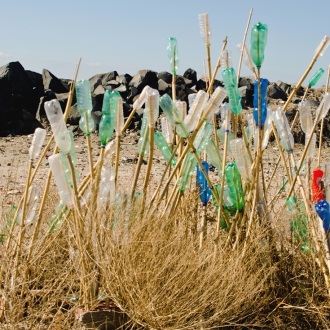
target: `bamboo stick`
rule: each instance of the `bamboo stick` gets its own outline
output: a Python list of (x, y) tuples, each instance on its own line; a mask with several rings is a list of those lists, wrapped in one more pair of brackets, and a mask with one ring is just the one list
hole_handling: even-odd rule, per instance
[(242, 50), (241, 48), (239, 63), (237, 73), (237, 85), (239, 84), (240, 74), (242, 61), (244, 49), (245, 47), (246, 39), (250, 23), (253, 11), (253, 7), (252, 9), (251, 7), (249, 15), (248, 20), (245, 31), (242, 44)]

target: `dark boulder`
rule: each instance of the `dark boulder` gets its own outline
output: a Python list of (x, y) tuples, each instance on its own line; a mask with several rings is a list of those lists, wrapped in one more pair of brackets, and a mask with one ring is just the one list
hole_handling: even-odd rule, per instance
[(163, 71), (159, 73), (158, 72), (157, 78), (160, 79), (161, 79), (168, 84), (172, 84), (172, 74), (168, 72), (164, 71)]
[(127, 85), (119, 85), (118, 87), (113, 90), (119, 92), (122, 98), (125, 99), (127, 98), (129, 90), (126, 86)]
[(94, 91), (92, 94), (92, 103), (93, 107), (92, 111), (101, 111), (102, 109), (102, 107), (104, 95), (105, 90), (103, 86), (101, 85), (99, 85)]
[(196, 89), (197, 91), (202, 90), (206, 91), (206, 80), (205, 82), (204, 78), (202, 78), (198, 80), (196, 84)]
[(160, 96), (161, 96), (167, 93), (167, 94), (169, 93), (171, 89), (171, 85), (165, 82), (164, 80), (160, 79), (158, 81), (158, 89)]
[(109, 90), (113, 90), (120, 86), (120, 83), (116, 80), (111, 80), (109, 81), (108, 81), (104, 87), (104, 88)]
[(239, 87), (242, 87), (246, 86), (245, 95), (245, 97), (242, 97), (242, 105), (246, 107), (253, 107), (254, 89), (254, 81), (253, 77), (241, 77), (239, 81)]
[(268, 86), (267, 95), (269, 98), (276, 99), (281, 99), (284, 101), (286, 101), (288, 97), (287, 98), (287, 94), (275, 83), (273, 83)]
[(69, 91), (68, 86), (63, 84), (61, 80), (59, 79), (49, 71), (47, 69), (43, 69), (42, 76), (44, 88), (46, 91), (46, 89), (50, 89), (56, 93), (59, 94), (63, 93), (67, 93)]
[(53, 91), (49, 89), (45, 90), (43, 95), (40, 99), (37, 111), (35, 116), (38, 121), (42, 121), (43, 118), (46, 118), (44, 107), (45, 102), (49, 101), (53, 99), (56, 99), (56, 93)]
[[(62, 111), (64, 112), (66, 108), (69, 95), (69, 93), (63, 93), (59, 94), (56, 94), (56, 98), (57, 98), (61, 106)], [(71, 105), (76, 103), (76, 98), (74, 94), (72, 101)]]
[(89, 79), (91, 87), (91, 92), (93, 93), (96, 88), (100, 85), (101, 85), (104, 87), (107, 83), (108, 81), (115, 80), (118, 75), (119, 74), (115, 71), (111, 71), (113, 72), (109, 72), (95, 75)]
[(187, 87), (190, 88), (196, 85), (197, 81), (197, 72), (194, 70), (190, 68), (189, 68), (184, 72), (183, 77), (191, 81), (192, 82), (188, 85), (187, 83)]
[(123, 113), (125, 118), (127, 118), (130, 114), (132, 110), (132, 106), (125, 102), (123, 102)]
[(158, 87), (158, 82), (157, 73), (153, 71), (149, 70), (141, 70), (137, 72), (129, 83), (129, 87), (133, 87), (137, 88), (139, 94), (141, 92), (146, 85), (148, 85), (152, 88), (157, 89)]
[(134, 104), (132, 103), (134, 102), (136, 97), (137, 97), (138, 94), (139, 96), (138, 89), (134, 87), (131, 87), (129, 90), (128, 96), (127, 97), (126, 102), (130, 104)]
[(79, 123), (80, 117), (81, 117), (77, 107), (77, 103), (75, 103), (75, 104), (71, 106), (68, 118), (67, 123), (71, 125), (79, 125)]
[(277, 83), (277, 84), (282, 90), (288, 94), (290, 93), (290, 91), (291, 85), (286, 83), (279, 80)]
[(128, 86), (128, 85), (132, 79), (132, 76), (126, 73), (127, 74), (117, 76), (116, 79), (121, 85), (123, 85)]

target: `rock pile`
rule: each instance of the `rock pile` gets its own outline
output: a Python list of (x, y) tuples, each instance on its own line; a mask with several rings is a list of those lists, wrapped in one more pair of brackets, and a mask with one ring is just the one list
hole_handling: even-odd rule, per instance
[[(20, 134), (30, 134), (39, 126), (46, 121), (44, 107), (46, 101), (57, 98), (63, 110), (66, 106), (71, 80), (58, 78), (48, 70), (44, 69), (42, 74), (27, 70), (18, 62), (11, 62), (4, 66), (0, 67), (0, 136)], [(159, 90), (160, 95), (166, 94), (172, 95), (172, 75), (164, 71), (159, 73), (149, 70), (140, 70), (133, 76), (126, 74), (119, 75), (116, 71), (98, 74), (89, 79), (91, 87), (94, 118), (97, 124), (100, 118), (103, 99), (105, 90), (118, 91), (123, 98), (124, 114), (126, 118), (132, 110), (132, 105), (143, 89), (147, 85)], [(206, 80), (202, 77), (198, 80), (196, 71), (190, 68), (184, 72), (183, 76), (177, 75), (176, 95), (178, 99), (187, 101), (188, 95), (202, 89), (206, 91)], [(295, 86), (280, 81), (276, 83), (271, 83), (268, 89), (268, 99), (280, 99), (285, 101), (292, 90)], [(240, 77), (239, 87), (247, 86), (241, 97), (244, 108), (253, 107), (253, 77)], [(70, 111), (68, 123), (72, 125), (78, 125), (80, 116), (77, 110), (76, 100), (74, 97)], [(298, 103), (305, 90), (301, 87), (292, 103)], [(132, 122), (132, 127), (141, 120), (137, 113)], [(222, 81), (215, 80), (214, 87), (223, 86)], [(317, 104), (320, 100), (316, 98)]]

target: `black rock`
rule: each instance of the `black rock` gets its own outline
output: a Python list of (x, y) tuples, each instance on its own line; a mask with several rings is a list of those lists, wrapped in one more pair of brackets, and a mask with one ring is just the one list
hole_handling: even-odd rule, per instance
[(191, 82), (191, 86), (190, 84), (188, 85), (187, 83), (187, 87), (191, 88), (192, 87), (196, 85), (197, 81), (197, 72), (194, 70), (190, 68), (189, 68), (184, 72), (183, 77), (184, 77), (190, 80)]
[(282, 90), (288, 94), (290, 93), (290, 91), (291, 85), (286, 83), (279, 80), (277, 83), (277, 84)]
[[(301, 86), (297, 89), (296, 96), (303, 96), (305, 91), (305, 89)], [(288, 89), (287, 93), (290, 94), (291, 94), (291, 93), (294, 89), (296, 86), (296, 84), (292, 84), (290, 88)]]
[(70, 85), (71, 87), (72, 80), (70, 79), (59, 78), (63, 85), (69, 90), (70, 90)]
[(94, 76), (89, 79), (91, 87), (91, 92), (94, 93), (94, 90), (100, 85), (105, 86), (108, 81), (115, 80), (118, 75), (119, 74), (115, 71), (111, 71), (113, 72), (101, 73), (103, 74), (98, 74)]
[(127, 103), (131, 104), (135, 101), (135, 97), (136, 98), (138, 94), (139, 96), (138, 91), (138, 89), (134, 87), (132, 87), (129, 89), (129, 93), (126, 100)]
[(121, 85), (126, 85), (127, 87), (129, 83), (132, 79), (132, 76), (126, 73), (127, 74), (117, 76), (116, 79)]
[[(66, 108), (67, 103), (69, 95), (69, 93), (62, 93), (60, 94), (56, 94), (56, 98), (57, 98), (61, 106), (62, 111), (64, 112)], [(76, 98), (74, 94), (72, 101), (72, 104), (75, 104), (76, 102)]]
[(68, 118), (67, 123), (71, 125), (79, 125), (79, 123), (80, 117), (81, 117), (77, 107), (77, 103), (75, 103), (75, 104), (71, 106)]
[(94, 130), (98, 131), (99, 129), (99, 124), (102, 116), (102, 112), (100, 111), (93, 111), (91, 114), (92, 117), (95, 125), (94, 128)]
[(196, 89), (197, 91), (202, 90), (206, 91), (206, 81), (202, 79), (199, 79), (196, 84)]
[(164, 81), (168, 84), (172, 84), (172, 74), (168, 72), (164, 71), (159, 73), (158, 73), (157, 77), (158, 79), (162, 79)]
[(118, 85), (120, 86), (116, 88), (113, 90), (119, 92), (122, 98), (125, 99), (127, 98), (129, 90), (126, 86), (127, 85)]
[(157, 73), (153, 71), (149, 70), (139, 70), (137, 74), (136, 73), (130, 82), (128, 86), (137, 88), (139, 94), (140, 93), (146, 85), (148, 85), (152, 88), (157, 89), (158, 87), (158, 82)]
[(59, 94), (63, 93), (67, 93), (69, 91), (68, 86), (65, 86), (60, 79), (59, 79), (49, 71), (47, 69), (43, 69), (42, 76), (43, 81), (44, 89), (50, 89), (56, 93)]
[(45, 102), (52, 100), (57, 98), (55, 92), (49, 89), (45, 90), (44, 89), (44, 94), (40, 99), (37, 111), (35, 116), (38, 121), (40, 121), (44, 118), (46, 118), (44, 107)]
[(165, 82), (164, 80), (160, 79), (158, 81), (158, 89), (160, 96), (161, 96), (167, 93), (167, 94), (169, 93), (171, 89), (171, 85)]
[(118, 81), (114, 80), (109, 80), (111, 81), (108, 81), (104, 87), (104, 88), (109, 90), (113, 90), (120, 86), (120, 83)]
[(281, 99), (284, 101), (288, 100), (287, 99), (287, 94), (275, 83), (271, 84), (270, 84), (267, 91), (267, 96), (270, 98), (277, 99)]
[(186, 80), (183, 76), (177, 75), (176, 78), (176, 85), (179, 86), (185, 86), (186, 84)]
[(239, 87), (247, 86), (245, 87), (247, 87), (245, 91), (245, 97), (242, 97), (242, 105), (246, 107), (253, 107), (254, 88), (254, 79), (251, 77), (241, 77), (239, 81)]
[(295, 104), (299, 104), (300, 103), (302, 99), (298, 97), (294, 97), (291, 101), (291, 103)]
[(132, 106), (125, 102), (123, 102), (123, 113), (125, 118), (127, 118), (129, 115), (132, 109)]
[(42, 75), (39, 73), (33, 71), (27, 70), (25, 70), (31, 81), (33, 87), (32, 88), (37, 91), (38, 95), (39, 98), (43, 96), (44, 90)]
[(101, 111), (102, 109), (102, 107), (104, 95), (105, 90), (103, 86), (101, 85), (99, 85), (94, 91), (92, 94), (92, 103), (93, 107), (92, 111)]

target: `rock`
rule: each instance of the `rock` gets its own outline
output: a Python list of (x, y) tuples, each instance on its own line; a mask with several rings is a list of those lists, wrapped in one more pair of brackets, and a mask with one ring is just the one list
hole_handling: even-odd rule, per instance
[(125, 118), (129, 116), (129, 115), (132, 110), (132, 106), (125, 102), (123, 102), (123, 113)]
[(120, 83), (118, 81), (114, 80), (109, 80), (111, 81), (108, 81), (104, 87), (104, 88), (109, 90), (113, 90), (120, 86)]
[(63, 85), (69, 90), (70, 90), (70, 87), (72, 83), (72, 80), (70, 79), (59, 78)]
[(25, 70), (31, 81), (33, 87), (32, 88), (36, 90), (39, 98), (42, 96), (43, 96), (44, 90), (42, 75), (39, 73), (33, 71), (27, 70)]
[(43, 95), (40, 99), (40, 100), (36, 114), (35, 118), (39, 121), (43, 120), (42, 119), (42, 118), (46, 118), (46, 116), (44, 108), (44, 103), (53, 99), (55, 99), (57, 98), (55, 92), (51, 90), (47, 89), (49, 90), (45, 90)]
[(138, 93), (138, 89), (134, 87), (132, 87), (129, 89), (129, 93), (127, 97), (126, 102), (130, 104), (134, 104), (132, 103), (136, 100), (134, 99), (139, 95)]
[(128, 87), (129, 82), (132, 80), (132, 76), (126, 73), (127, 74), (117, 76), (116, 79), (121, 85), (124, 85)]
[(60, 79), (59, 79), (49, 71), (47, 69), (43, 69), (42, 73), (42, 77), (43, 81), (44, 89), (50, 89), (56, 93), (59, 94), (63, 93), (67, 93), (69, 91), (68, 87), (64, 85)]
[(104, 95), (105, 90), (103, 86), (101, 85), (99, 85), (94, 91), (92, 94), (92, 101), (93, 107), (92, 111), (101, 111), (102, 109), (102, 107)]
[(71, 106), (68, 118), (67, 123), (71, 125), (79, 125), (79, 123), (80, 117), (81, 117), (77, 107), (77, 103), (75, 103), (75, 104)]
[(160, 96), (161, 96), (167, 93), (168, 94), (171, 90), (171, 85), (167, 83), (162, 79), (159, 79), (158, 82), (158, 89)]
[(100, 111), (93, 111), (91, 114), (94, 121), (95, 127), (94, 125), (94, 130), (98, 131), (99, 129), (99, 124), (102, 116), (102, 112)]
[(168, 84), (172, 84), (172, 74), (168, 73), (170, 72), (163, 71), (163, 72), (158, 73), (157, 77), (158, 79), (162, 79), (164, 81)]
[[(305, 91), (305, 89), (301, 86), (300, 86), (297, 91), (296, 94), (296, 96), (303, 96)], [(292, 84), (290, 88), (289, 87), (289, 91), (288, 94), (292, 94), (291, 93), (296, 86), (296, 84)]]
[(281, 99), (284, 101), (286, 101), (288, 97), (287, 98), (287, 94), (275, 83), (273, 83), (268, 86), (267, 95), (270, 98), (277, 99)]
[(6, 134), (3, 132), (13, 130), (19, 132), (19, 127), (23, 127), (19, 122), (19, 118), (22, 118), (23, 114), (22, 111), (24, 110), (29, 113), (34, 117), (38, 107), (39, 101), (39, 96), (38, 91), (32, 83), (29, 76), (23, 67), (19, 62), (10, 62), (0, 68), (0, 129), (1, 135)]
[(197, 81), (197, 72), (194, 70), (190, 68), (189, 68), (184, 72), (183, 77), (190, 80), (191, 82), (191, 87), (190, 85), (188, 86), (189, 85), (186, 86), (190, 88), (196, 85)]
[[(57, 98), (61, 106), (61, 108), (63, 112), (65, 111), (68, 99), (69, 93), (63, 93), (59, 94), (56, 94), (56, 98)], [(72, 101), (72, 104), (75, 104), (76, 102), (76, 98), (74, 94)]]
[(239, 87), (241, 87), (246, 86), (245, 95), (245, 97), (242, 97), (242, 105), (246, 107), (253, 107), (254, 89), (254, 78), (252, 77), (241, 77), (239, 81)]
[(299, 104), (300, 103), (302, 99), (298, 97), (294, 97), (291, 101), (291, 103), (295, 104)]
[(139, 70), (137, 74), (136, 73), (130, 82), (128, 86), (137, 88), (139, 94), (140, 93), (146, 85), (148, 85), (152, 88), (157, 89), (158, 85), (158, 82), (157, 73), (153, 71), (149, 70)]
[(119, 87), (115, 88), (114, 91), (118, 91), (123, 99), (126, 99), (128, 95), (129, 89), (125, 86), (127, 85), (119, 85)]
[(91, 92), (94, 93), (95, 89), (100, 85), (105, 86), (108, 81), (115, 80), (118, 75), (119, 74), (115, 71), (111, 71), (113, 72), (101, 73), (103, 74), (98, 74), (94, 76), (89, 79), (91, 87)]
[(291, 85), (286, 83), (279, 80), (277, 83), (277, 84), (282, 90), (288, 94), (290, 93), (290, 91)]
[(202, 90), (206, 91), (206, 80), (205, 82), (204, 78), (202, 78), (198, 80), (196, 84), (196, 89), (197, 91)]

